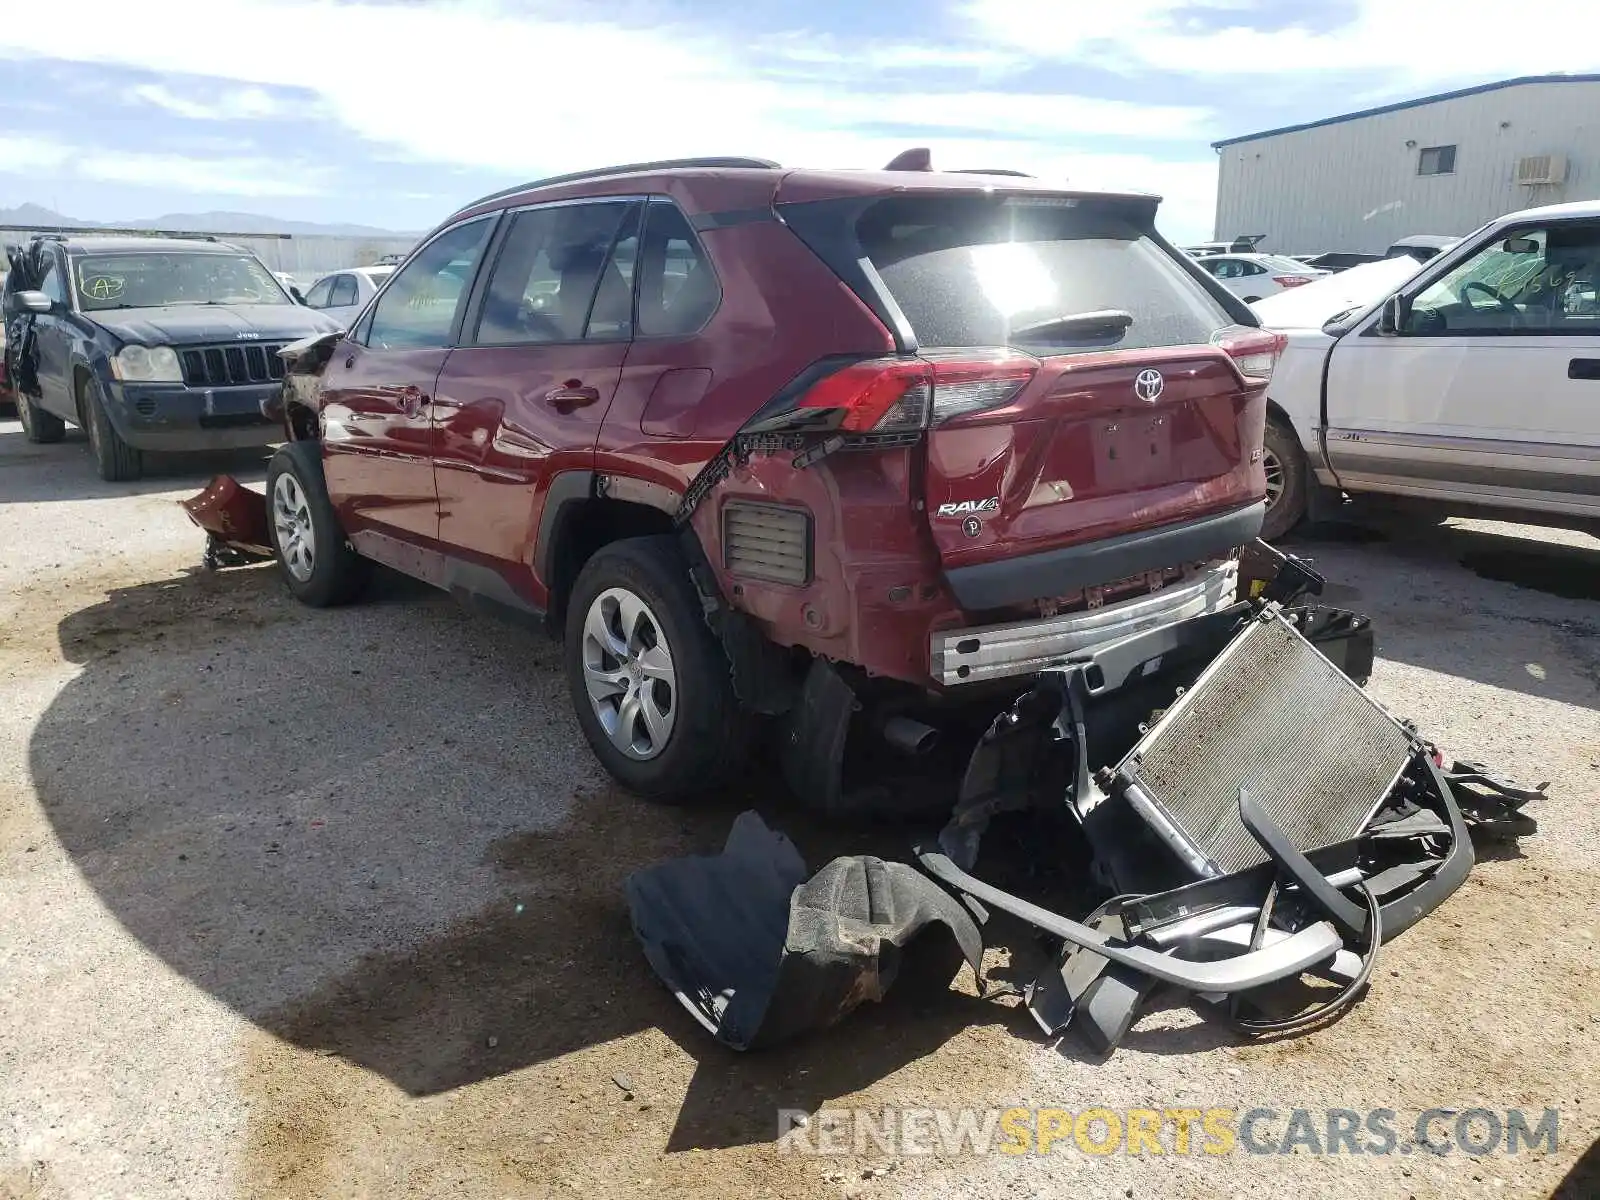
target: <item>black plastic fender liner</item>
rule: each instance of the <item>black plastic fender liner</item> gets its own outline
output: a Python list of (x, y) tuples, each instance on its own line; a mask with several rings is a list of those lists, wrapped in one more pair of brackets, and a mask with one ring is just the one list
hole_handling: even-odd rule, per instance
[(929, 926), (944, 925), (975, 972), (981, 967), (982, 943), (977, 926), (958, 900), (911, 866), (866, 856), (838, 857), (809, 879), (798, 851), (786, 837), (768, 828), (756, 813), (746, 812), (737, 817), (721, 855), (676, 858), (638, 871), (625, 881), (633, 926), (651, 966), (690, 1014), (720, 1041), (738, 1051), (768, 1047), (836, 1023), (865, 1000), (881, 1000), (895, 980), (904, 948)]

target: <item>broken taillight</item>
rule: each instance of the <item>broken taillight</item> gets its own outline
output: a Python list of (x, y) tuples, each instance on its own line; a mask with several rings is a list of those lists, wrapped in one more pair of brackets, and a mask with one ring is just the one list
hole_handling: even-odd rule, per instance
[(1248, 385), (1257, 386), (1267, 383), (1271, 378), (1277, 361), (1287, 343), (1287, 337), (1280, 333), (1253, 327), (1235, 325), (1219, 330), (1210, 340), (1228, 355)]
[(897, 433), (919, 430), (957, 416), (998, 408), (1011, 401), (1039, 369), (1040, 361), (1027, 354), (1004, 349), (933, 353), (920, 357), (873, 359), (846, 364), (811, 384), (792, 404), (793, 422), (763, 420), (763, 427), (773, 428), (775, 424), (850, 433)]

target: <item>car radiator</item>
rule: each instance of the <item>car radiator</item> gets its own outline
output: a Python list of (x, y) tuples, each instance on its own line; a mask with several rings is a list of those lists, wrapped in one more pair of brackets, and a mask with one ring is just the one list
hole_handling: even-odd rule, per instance
[(1265, 862), (1268, 857), (1240, 819), (1238, 797), (1243, 787), (1298, 849), (1307, 851), (1354, 838), (1371, 819), (1406, 769), (1415, 745), (1412, 735), (1307, 641), (1278, 609), (1269, 609), (1251, 622), (1152, 726), (1116, 769), (1126, 799), (1164, 841), (1200, 875), (1231, 873)]

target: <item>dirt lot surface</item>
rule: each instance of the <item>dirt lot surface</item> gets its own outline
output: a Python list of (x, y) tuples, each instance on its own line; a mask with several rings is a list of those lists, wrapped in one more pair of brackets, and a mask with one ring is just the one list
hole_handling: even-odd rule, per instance
[[(756, 1057), (722, 1052), (658, 987), (631, 938), (620, 888), (627, 871), (670, 854), (717, 848), (738, 807), (755, 802), (819, 864), (841, 846), (902, 843), (899, 830), (827, 831), (797, 813), (759, 771), (739, 795), (690, 812), (653, 808), (607, 786), (580, 741), (550, 643), (392, 579), (364, 606), (319, 613), (296, 606), (268, 567), (199, 573), (200, 539), (176, 505), (209, 471), (183, 463), (136, 486), (98, 483), (81, 444), (34, 448), (10, 420), (0, 425), (0, 1198), (53, 1197), (1032, 1196), (1501, 1196), (1593, 1195), (1600, 1118), (1600, 543), (1579, 535), (1462, 522), (1300, 544), (1337, 584), (1332, 597), (1376, 616), (1381, 650), (1372, 690), (1448, 748), (1530, 781), (1550, 780), (1539, 836), (1493, 855), (1439, 913), (1382, 951), (1370, 996), (1343, 1021), (1301, 1039), (1249, 1044), (1174, 999), (1156, 1004), (1112, 1059), (1099, 1063), (1072, 1039), (1046, 1046), (1013, 1001), (979, 1001), (968, 973), (946, 992), (894, 996), (812, 1042)], [(1068, 1140), (1047, 1156), (779, 1153), (777, 1110), (939, 1108), (1274, 1108), (1278, 1139), (1292, 1109), (1396, 1109), (1403, 1134), (1421, 1109), (1560, 1110), (1556, 1153), (1409, 1155), (1230, 1154), (1086, 1155)], [(1037, 953), (1015, 936), (993, 962)], [(259, 481), (259, 459), (223, 464)]]

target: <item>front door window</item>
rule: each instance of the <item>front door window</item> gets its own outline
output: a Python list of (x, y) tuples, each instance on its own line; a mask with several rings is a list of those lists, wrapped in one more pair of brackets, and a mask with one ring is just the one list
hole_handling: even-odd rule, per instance
[(1596, 288), (1600, 273), (1600, 223), (1570, 222), (1543, 228), (1526, 229), (1494, 240), (1441, 276), (1414, 299), (1403, 332), (1415, 336), (1462, 336), (1585, 333), (1600, 333), (1600, 306), (1596, 302)]

